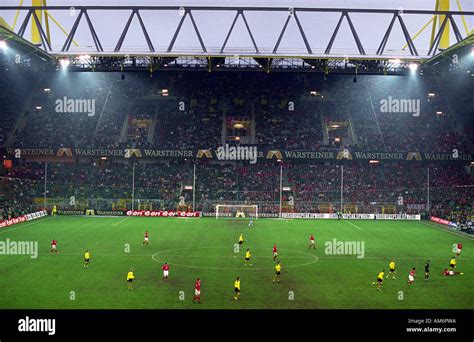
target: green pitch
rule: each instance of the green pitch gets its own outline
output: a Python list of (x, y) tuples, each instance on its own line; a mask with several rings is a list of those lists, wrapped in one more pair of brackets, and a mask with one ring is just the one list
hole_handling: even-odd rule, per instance
[[(39, 256), (35, 259), (24, 255), (0, 255), (0, 308), (103, 308), (107, 309), (142, 308), (205, 309), (270, 308), (311, 308), (315, 309), (348, 308), (403, 309), (474, 308), (474, 242), (472, 238), (460, 236), (420, 222), (382, 221), (290, 220), (258, 219), (252, 228), (247, 227), (248, 221), (203, 219), (90, 217), (54, 217), (22, 224), (0, 230), (0, 241), (38, 241)], [(353, 241), (364, 242), (364, 256), (326, 254), (325, 241)], [(457, 268), (464, 276), (443, 277), (441, 273), (453, 255), (452, 244), (462, 242), (464, 246)], [(394, 257), (397, 264), (396, 280), (384, 279), (383, 291), (376, 291), (372, 284), (381, 269), (388, 271), (388, 262)], [(244, 250), (237, 254), (233, 247), (242, 231), (245, 239), (244, 248), (250, 248), (253, 256), (252, 266), (244, 267)], [(282, 283), (273, 283), (274, 267), (272, 248), (274, 243), (278, 245), (282, 267)], [(202, 278), (202, 304), (192, 304), (196, 277)], [(233, 282), (238, 275), (241, 279), (241, 294), (239, 302), (233, 299)], [(133, 290), (127, 290), (126, 275), (132, 267), (136, 277)], [(170, 265), (170, 282), (163, 282), (161, 267), (166, 260)], [(431, 276), (429, 282), (424, 282), (424, 262), (431, 259)], [(408, 271), (416, 266), (416, 281), (411, 287), (407, 286)], [(50, 255), (49, 244), (53, 238), (58, 240), (59, 255)], [(83, 268), (83, 254), (87, 248), (91, 253), (91, 263), (88, 269)], [(309, 234), (314, 232), (317, 246), (315, 250), (308, 250)], [(148, 247), (141, 246), (146, 228), (150, 234), (150, 243)]]

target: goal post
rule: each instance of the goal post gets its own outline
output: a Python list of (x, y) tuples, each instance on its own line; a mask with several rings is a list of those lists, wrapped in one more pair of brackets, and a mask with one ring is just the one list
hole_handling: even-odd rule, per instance
[(216, 212), (216, 219), (224, 218), (241, 219), (248, 219), (252, 218), (254, 219), (258, 219), (258, 205), (250, 205), (228, 204), (217, 204), (215, 212)]

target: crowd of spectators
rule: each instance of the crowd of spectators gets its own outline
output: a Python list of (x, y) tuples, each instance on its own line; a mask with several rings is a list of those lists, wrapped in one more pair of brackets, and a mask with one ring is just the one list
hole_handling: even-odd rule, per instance
[(35, 90), (40, 75), (35, 73), (31, 73), (29, 68), (25, 68), (20, 65), (12, 64), (2, 60), (2, 54), (0, 54), (0, 68), (1, 72), (0, 81), (0, 111), (1, 115), (0, 126), (0, 146), (5, 145), (9, 136), (16, 133), (18, 120), (27, 105), (29, 97)]
[[(262, 147), (295, 150), (312, 150), (324, 148), (340, 148), (333, 143), (339, 131), (329, 131), (329, 136), (324, 134), (327, 129), (322, 123), (333, 121), (343, 123), (346, 128), (341, 137), (345, 145), (351, 145), (355, 148), (383, 151), (414, 151), (449, 152), (455, 148), (465, 152), (472, 144), (472, 126), (460, 124), (439, 88), (429, 79), (417, 80), (407, 77), (361, 76), (356, 84), (344, 76), (334, 76), (326, 80), (299, 74), (238, 74), (218, 73), (203, 74), (177, 72), (157, 74), (153, 79), (140, 73), (130, 73), (123, 79), (116, 74), (102, 73), (57, 73), (45, 76), (35, 91), (26, 112), (20, 113), (20, 101), (7, 101), (6, 114), (15, 112), (17, 117), (24, 116), (24, 123), (15, 133), (11, 146), (51, 148), (58, 147), (88, 147), (93, 148), (122, 147), (144, 147), (174, 149), (206, 148), (219, 146), (224, 140), (226, 132), (225, 117), (246, 117), (252, 120), (249, 142)], [(57, 109), (57, 101), (81, 99), (94, 100), (94, 113), (80, 113)], [(419, 107), (419, 112), (384, 110), (381, 102), (410, 100)], [(0, 126), (0, 135), (5, 136), (14, 124), (7, 119)], [(136, 126), (137, 119), (149, 124)], [(8, 88), (4, 80), (0, 86)], [(8, 97), (8, 92), (1, 95)]]
[[(429, 205), (432, 213), (445, 216), (454, 211), (472, 212), (474, 200), (474, 177), (457, 165), (418, 165), (406, 163), (388, 163), (381, 165), (355, 162), (342, 164), (317, 164), (285, 163), (282, 174), (284, 211), (325, 212), (339, 210), (342, 198), (345, 212), (408, 213), (426, 212), (429, 192)], [(147, 203), (155, 209), (176, 209), (183, 200), (189, 210), (193, 197), (193, 165), (189, 162), (148, 163), (144, 162), (112, 162), (104, 163), (84, 160), (78, 163), (48, 163), (46, 197), (53, 203), (60, 203), (63, 208), (92, 206), (104, 209), (131, 209), (133, 191), (134, 207)], [(196, 165), (195, 210), (213, 211), (216, 204), (237, 203), (258, 204), (261, 210), (278, 212), (280, 196), (280, 168), (278, 164), (260, 163), (253, 165), (237, 163), (225, 164), (204, 162)], [(38, 198), (44, 197), (44, 163), (23, 163), (10, 170), (3, 170), (3, 184), (10, 185), (2, 188), (2, 196), (7, 199), (10, 194), (13, 202), (24, 208), (43, 203)], [(288, 203), (291, 196), (293, 204)]]
[[(204, 73), (162, 72), (150, 77), (141, 73), (127, 73), (125, 79), (114, 73), (59, 73), (25, 81), (26, 75), (8, 73), (0, 79), (2, 114), (0, 125), (0, 146), (5, 144), (7, 135), (12, 134), (10, 147), (39, 148), (75, 147), (108, 149), (139, 148), (184, 149), (216, 148), (225, 141), (227, 118), (245, 118), (251, 122), (247, 131), (250, 143), (264, 149), (310, 150), (339, 149), (346, 146), (359, 150), (382, 151), (418, 151), (450, 153), (455, 148), (462, 152), (472, 151), (474, 126), (472, 119), (461, 120), (451, 109), (464, 110), (461, 104), (448, 105), (457, 94), (449, 93), (445, 96), (437, 83), (428, 78), (415, 80), (408, 77), (359, 76), (357, 82), (346, 76), (317, 77), (313, 74), (279, 73)], [(459, 216), (472, 211), (474, 184), (473, 177), (459, 164), (390, 163), (374, 164), (347, 161), (343, 163), (285, 163), (282, 182), (288, 189), (283, 194), (283, 202), (295, 201), (284, 210), (323, 212), (337, 210), (342, 200), (347, 211), (380, 212), (384, 211), (407, 212), (426, 210), (427, 206), (427, 168), (430, 170), (430, 211), (446, 217), (457, 211)], [(184, 162), (173, 160), (155, 162), (144, 160), (132, 165), (130, 160), (78, 159), (70, 163), (49, 162), (46, 195), (44, 191), (44, 162), (16, 161), (12, 169), (2, 169), (1, 207), (3, 216), (16, 215), (42, 203), (35, 199), (45, 197), (58, 200), (63, 207), (94, 206), (119, 209), (148, 203), (155, 208), (175, 209), (180, 201), (192, 202), (193, 168), (190, 159)], [(274, 164), (260, 162), (255, 165), (238, 162), (222, 164), (201, 162), (196, 168), (197, 179), (195, 192), (196, 210), (213, 210), (215, 204), (230, 202), (259, 204), (262, 210), (275, 211), (279, 209), (280, 191), (280, 168)], [(94, 114), (57, 110), (57, 101), (66, 99), (94, 100)], [(420, 113), (383, 111), (381, 102), (391, 99), (420, 101)], [(333, 145), (338, 131), (327, 132), (328, 122), (341, 122), (345, 127), (342, 145)], [(460, 103), (470, 103), (464, 98), (459, 98)]]

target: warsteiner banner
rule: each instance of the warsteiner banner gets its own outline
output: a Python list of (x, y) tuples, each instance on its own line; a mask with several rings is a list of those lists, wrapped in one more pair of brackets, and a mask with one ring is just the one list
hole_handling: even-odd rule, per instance
[(281, 149), (264, 149), (253, 146), (232, 146), (226, 145), (213, 148), (180, 150), (164, 149), (94, 149), (72, 148), (63, 147), (59, 148), (6, 148), (0, 151), (11, 159), (36, 156), (71, 158), (76, 157), (99, 157), (149, 159), (178, 159), (193, 158), (198, 160), (233, 161), (242, 161), (251, 163), (268, 160), (331, 161), (362, 161), (377, 160), (382, 162), (391, 161), (404, 161), (414, 163), (426, 161), (435, 162), (469, 162), (474, 160), (472, 153), (462, 153), (458, 151), (441, 153), (437, 152), (404, 151), (396, 152), (362, 151), (349, 149), (337, 150), (305, 151), (297, 151)]

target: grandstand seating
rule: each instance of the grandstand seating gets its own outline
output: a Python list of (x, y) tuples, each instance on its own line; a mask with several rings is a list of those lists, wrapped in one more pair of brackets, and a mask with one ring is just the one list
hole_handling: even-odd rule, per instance
[[(251, 121), (247, 134), (249, 143), (260, 148), (313, 151), (334, 150), (349, 147), (355, 150), (388, 151), (425, 151), (450, 153), (454, 148), (468, 153), (473, 145), (473, 124), (461, 121), (452, 108), (461, 109), (460, 104), (450, 105), (452, 93), (444, 96), (438, 85), (427, 78), (415, 84), (411, 78), (374, 76), (360, 77), (356, 84), (346, 76), (333, 76), (326, 80), (318, 76), (301, 74), (190, 73), (171, 72), (157, 74), (152, 78), (139, 73), (129, 73), (124, 80), (114, 73), (80, 73), (44, 75), (40, 83), (29, 82), (30, 88), (19, 90), (22, 95), (14, 96), (6, 81), (2, 80), (2, 120), (0, 125), (1, 147), (125, 149), (130, 148), (183, 149), (215, 148), (228, 141), (229, 128), (227, 118), (244, 118)], [(342, 163), (332, 162), (284, 162), (283, 183), (291, 189), (283, 194), (284, 201), (293, 196), (295, 205), (287, 210), (319, 212), (339, 210), (342, 164), (344, 169), (343, 198), (348, 210), (378, 212), (389, 210), (400, 212), (419, 212), (421, 204), (426, 204), (427, 167), (430, 169), (431, 210), (447, 217), (453, 211), (471, 211), (474, 200), (474, 180), (463, 164), (414, 164), (399, 162), (372, 164), (355, 161)], [(40, 198), (44, 197), (44, 160), (49, 162), (46, 197), (60, 199), (63, 207), (86, 205), (109, 209), (131, 208), (132, 161), (126, 160), (102, 160), (92, 157), (79, 157), (69, 162), (26, 158), (15, 162), (12, 169), (1, 168), (1, 198), (2, 216), (17, 215), (32, 206), (42, 206)], [(255, 166), (239, 162), (211, 163), (200, 160), (196, 172), (196, 210), (212, 211), (214, 204), (227, 202), (258, 203), (264, 211), (279, 211), (279, 165), (274, 162), (259, 162)], [(155, 208), (175, 209), (180, 195), (190, 204), (193, 196), (184, 187), (192, 184), (193, 160), (143, 161), (135, 164), (135, 205), (150, 204)], [(396, 98), (415, 98), (421, 101), (420, 115), (415, 117), (410, 113), (383, 113), (379, 103), (389, 95)], [(82, 113), (60, 113), (55, 108), (55, 100), (64, 98), (95, 99), (95, 116)], [(329, 131), (328, 122), (341, 122), (345, 128), (342, 143), (336, 144), (334, 140), (341, 131)], [(400, 195), (405, 203), (398, 205)]]

